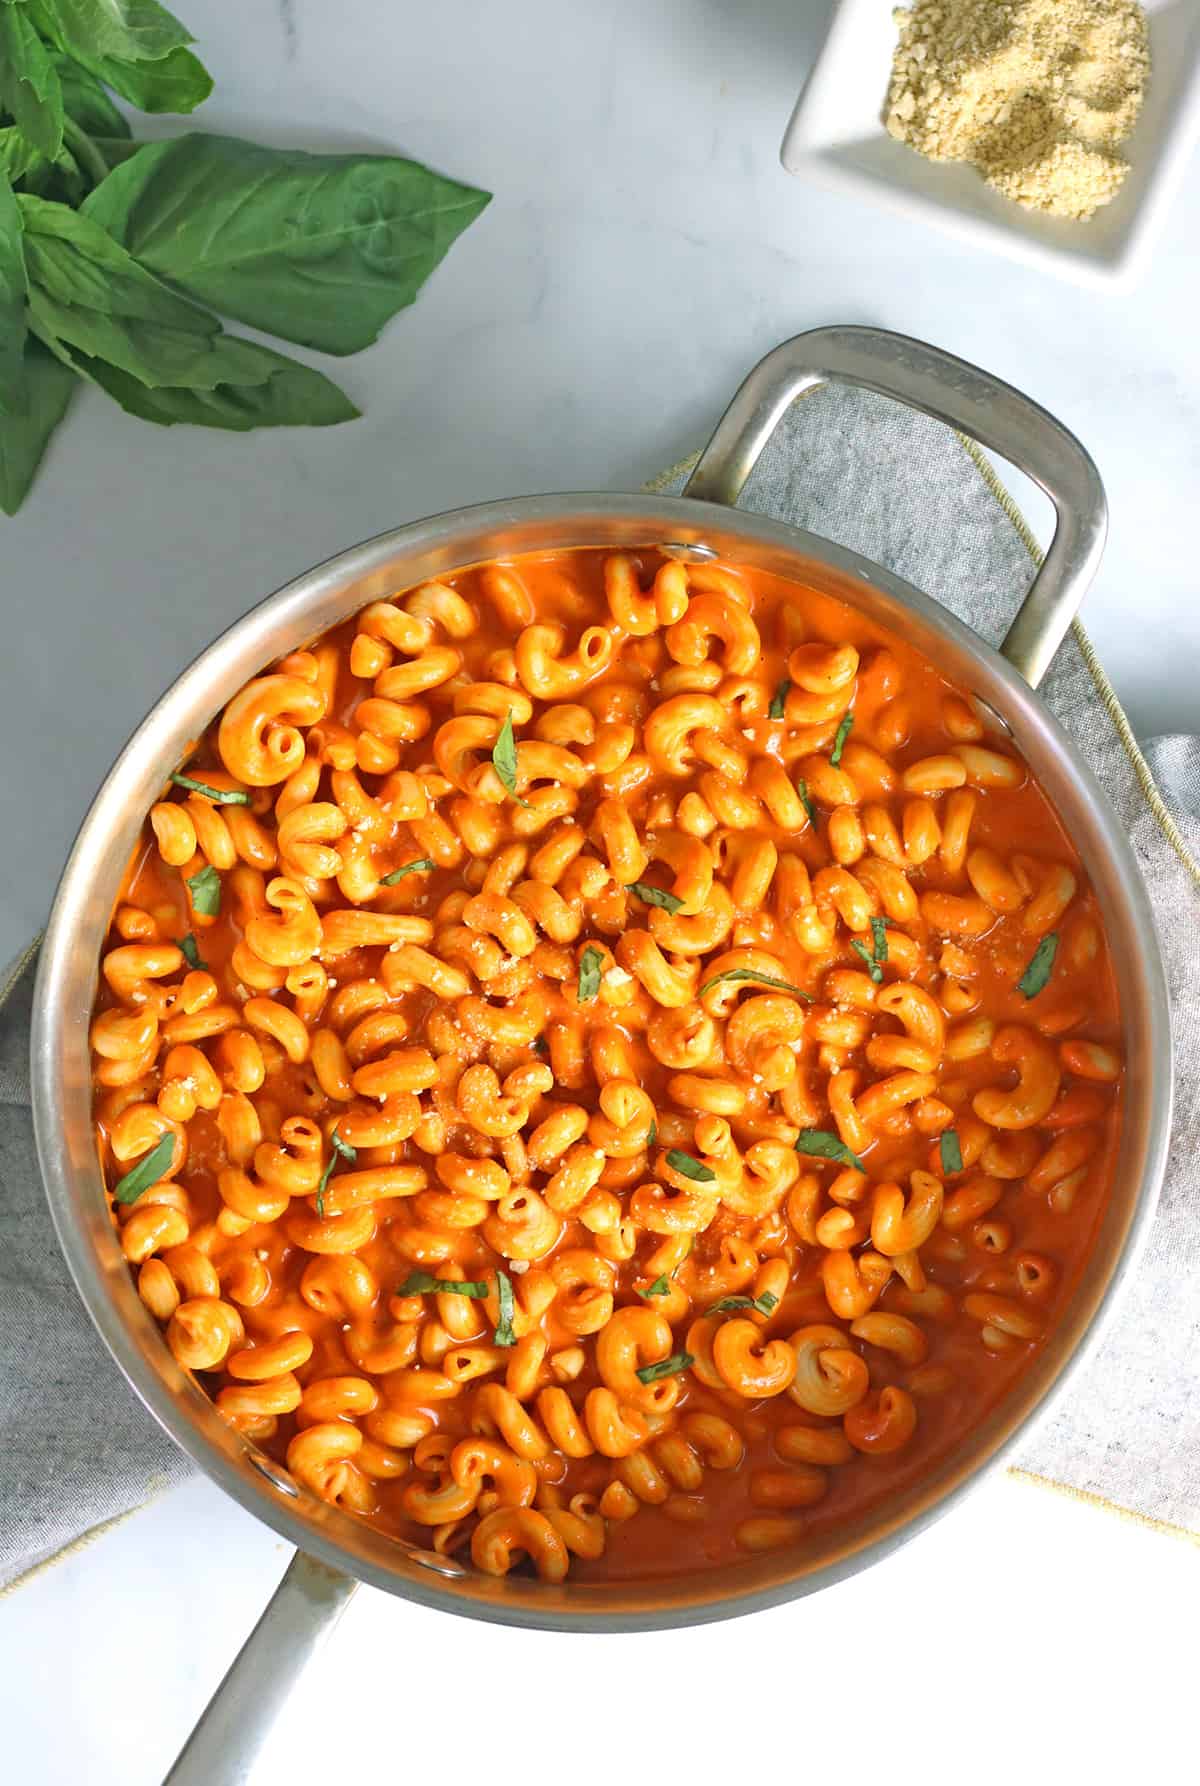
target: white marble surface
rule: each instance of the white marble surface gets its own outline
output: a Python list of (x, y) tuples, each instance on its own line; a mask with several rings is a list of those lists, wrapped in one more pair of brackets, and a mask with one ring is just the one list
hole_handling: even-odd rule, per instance
[[(552, 0), (442, 0), (432, 9), (359, 0), (259, 0), (237, 7), (194, 0), (183, 9), (219, 82), (202, 122), (283, 143), (401, 147), (497, 194), (419, 301), (370, 353), (331, 368), (368, 413), (346, 429), (239, 436), (147, 429), (88, 394), (57, 442), (36, 493), (18, 520), (1, 522), (0, 830), (9, 842), (0, 900), (0, 961), (39, 925), (72, 829), (114, 750), (168, 680), (225, 623), (297, 570), (387, 525), (464, 502), (549, 488), (630, 487), (698, 444), (747, 366), (785, 335), (831, 320), (869, 321), (925, 336), (1023, 386), (1082, 434), (1100, 462), (1113, 505), (1113, 541), (1087, 617), (1118, 688), (1143, 734), (1196, 724), (1200, 633), (1191, 527), (1200, 486), (1200, 351), (1194, 334), (1200, 201), (1193, 179), (1142, 287), (1126, 298), (1091, 295), (809, 190), (780, 171), (777, 147), (826, 8), (783, 0), (613, 0), (589, 7)], [(980, 1781), (1178, 1773), (1178, 1753), (1192, 1734), (1194, 1550), (1003, 1479), (914, 1548), (834, 1594), (744, 1623), (656, 1639), (578, 1640), (500, 1634), (363, 1594), (328, 1651), (326, 1680), (255, 1779), (292, 1785), (361, 1772), (400, 1774), (445, 1772), (447, 1744), (467, 1742), (466, 1766), (500, 1776), (607, 1778), (619, 1759), (605, 1735), (584, 1737), (582, 1683), (628, 1754), (696, 1778), (853, 1776), (869, 1755), (901, 1782), (948, 1778), (955, 1757)], [(34, 1785), (142, 1786), (159, 1779), (285, 1561), (273, 1536), (197, 1481), (0, 1606), (0, 1688), (7, 1777)], [(851, 1760), (838, 1656), (860, 1657)], [(680, 1715), (707, 1693), (713, 1715)]]
[(1200, 629), (1192, 532), (1200, 479), (1200, 346), (1195, 329), (1200, 259), (1200, 185), (1190, 180), (1143, 285), (1128, 297), (1091, 294), (810, 188), (781, 171), (778, 144), (827, 11), (827, 0), (607, 0), (593, 7), (554, 0), (442, 0), (434, 7), (326, 0), (193, 1), (183, 8), (218, 81), (202, 124), (305, 146), (396, 146), (495, 191), (494, 204), (459, 243), (418, 302), (367, 355), (327, 364), (368, 413), (340, 429), (236, 435), (151, 429), (89, 391), (57, 439), (35, 494), (17, 519), (0, 522), (0, 594), (8, 620), (0, 666), (0, 833), (10, 840), (0, 892), (0, 963), (41, 924), (66, 845), (106, 765), (160, 690), (216, 631), (276, 585), (347, 544), (404, 520), (469, 501), (548, 489), (630, 487), (701, 442), (742, 373), (781, 337), (827, 321), (866, 321), (927, 337), (1026, 388), (1085, 438), (1108, 481), (1113, 541), (1086, 616), (1137, 728), (1144, 734), (1196, 724)]
[[(1195, 1745), (1194, 1603), (1200, 1586), (1197, 1548), (1029, 1483), (999, 1477), (911, 1547), (832, 1591), (743, 1621), (651, 1636), (589, 1637), (522, 1633), (461, 1621), (361, 1589), (249, 1779), (249, 1786), (327, 1786), (328, 1781), (476, 1780), (538, 1786), (612, 1786), (615, 1781), (840, 1783), (886, 1778), (890, 1786), (1020, 1786), (1186, 1780)], [(287, 1547), (205, 1483), (195, 1480), (0, 1605), (0, 1696), (6, 1781), (36, 1786), (157, 1786), (286, 1565)], [(233, 1763), (208, 1786), (243, 1782)]]

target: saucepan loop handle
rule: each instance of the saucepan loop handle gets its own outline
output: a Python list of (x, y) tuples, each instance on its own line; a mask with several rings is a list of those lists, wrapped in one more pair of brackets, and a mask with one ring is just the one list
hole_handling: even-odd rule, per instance
[(1032, 687), (1040, 683), (1096, 572), (1107, 533), (1107, 504), (1095, 463), (1075, 436), (1044, 409), (1012, 387), (971, 364), (913, 338), (867, 327), (839, 326), (810, 331), (779, 345), (750, 372), (728, 407), (684, 490), (686, 496), (733, 506), (787, 407), (801, 394), (828, 382), (849, 383), (901, 402), (951, 426), (1010, 461), (1042, 488), (1055, 507), (1056, 523), (1052, 543), (999, 649)]
[(164, 1782), (166, 1786), (246, 1786), (286, 1704), (333, 1629), (358, 1585), (355, 1579), (329, 1567), (302, 1552), (297, 1552), (257, 1625), (234, 1660)]

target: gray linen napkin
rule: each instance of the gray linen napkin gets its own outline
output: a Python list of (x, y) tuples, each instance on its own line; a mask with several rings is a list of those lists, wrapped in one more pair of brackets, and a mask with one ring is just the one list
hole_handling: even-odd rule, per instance
[[(1054, 1418), (1040, 1429), (1020, 1461), (1025, 1470), (1170, 1525), (1200, 1531), (1200, 1422), (1193, 1385), (1200, 1372), (1200, 1201), (1195, 1198), (1200, 1137), (1200, 955), (1193, 946), (1200, 888), (1200, 739), (1157, 740), (1152, 757), (1169, 810), (1082, 631), (1067, 639), (1041, 692), (1101, 780), (1134, 844), (1159, 915), (1175, 1006), (1180, 1068), (1175, 1141), (1160, 1214), (1138, 1275), (1100, 1351)], [(31, 984), (25, 970), (0, 1020), (0, 1589), (78, 1538), (143, 1502), (189, 1467), (124, 1385), (76, 1300), (44, 1209), (32, 1140), (26, 1060)], [(968, 453), (952, 432), (872, 395), (826, 388), (793, 406), (745, 493), (745, 506), (800, 524), (862, 552), (937, 597), (991, 641), (999, 641), (1032, 576), (1033, 541), (984, 460)]]

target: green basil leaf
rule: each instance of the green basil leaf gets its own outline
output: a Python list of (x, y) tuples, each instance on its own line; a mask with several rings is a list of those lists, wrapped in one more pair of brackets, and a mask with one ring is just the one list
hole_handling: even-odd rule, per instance
[(167, 386), (149, 388), (128, 372), (78, 352), (72, 357), (75, 368), (111, 396), (126, 412), (146, 421), (165, 426), (182, 424), (245, 432), (264, 427), (329, 426), (359, 418), (361, 412), (335, 384), (320, 373), (269, 349), (225, 335), (221, 341), (251, 351), (261, 367), (271, 367), (266, 377), (248, 383), (223, 381), (210, 390)]
[(347, 1163), (352, 1164), (357, 1161), (357, 1149), (340, 1137), (335, 1126), (330, 1136), (331, 1145), (337, 1154)]
[(511, 710), (506, 715), (491, 754), (491, 759), (499, 778), (508, 794), (522, 806), (529, 805), (517, 793), (516, 777), (518, 764), (516, 744), (513, 729)]
[(658, 1137), (658, 1127), (656, 1119), (652, 1119), (650, 1127), (647, 1134), (646, 1145), (647, 1150), (654, 1148), (656, 1146)]
[(156, 61), (194, 40), (187, 28), (154, 0), (34, 0), (31, 9), (41, 29), (71, 55), (80, 51), (93, 56), (113, 56), (130, 61)]
[(14, 186), (34, 169), (49, 170), (53, 164), (36, 149), (16, 126), (11, 125), (0, 128), (0, 173)]
[(798, 778), (796, 784), (797, 793), (811, 825), (815, 828), (818, 822), (815, 809), (808, 790), (806, 781), (802, 778)]
[(22, 222), (17, 200), (6, 174), (0, 168), (0, 414), (27, 415), (29, 400), (25, 369), (26, 323), (25, 319), (26, 275), (22, 238)]
[(684, 903), (682, 899), (666, 891), (639, 881), (630, 882), (627, 890), (633, 893), (646, 904), (664, 909), (670, 914), (676, 913)]
[(114, 1200), (122, 1204), (132, 1204), (150, 1187), (164, 1178), (169, 1170), (175, 1148), (175, 1137), (171, 1131), (162, 1135), (152, 1150), (121, 1178), (113, 1191)]
[(199, 779), (191, 777), (181, 772), (173, 772), (169, 778), (172, 783), (186, 790), (198, 793), (215, 804), (248, 805), (250, 800), (249, 794), (241, 790), (219, 789)]
[(224, 383), (265, 382), (277, 363), (277, 357), (250, 343), (223, 336), (218, 320), (168, 290), (82, 213), (23, 193), (18, 200), (23, 221), (31, 321), (36, 332), (52, 346), (57, 342), (121, 368), (148, 385), (180, 385), (208, 389)]
[(16, 513), (29, 490), (51, 436), (64, 415), (77, 384), (76, 376), (37, 341), (29, 340), (25, 350), (26, 412), (20, 416), (0, 415), (0, 509), (11, 516)]
[(648, 1365), (637, 1370), (635, 1374), (641, 1383), (648, 1385), (663, 1378), (686, 1371), (695, 1362), (692, 1355), (683, 1351), (657, 1363)]
[(1039, 943), (1018, 984), (1018, 989), (1027, 1000), (1031, 1000), (1042, 991), (1050, 979), (1058, 948), (1058, 934), (1050, 931)]
[(513, 1326), (513, 1319), (515, 1308), (512, 1283), (507, 1274), (500, 1269), (495, 1273), (498, 1304), (498, 1320), (494, 1334), (494, 1344), (499, 1347), (511, 1347), (517, 1342)]
[(486, 1298), (489, 1287), (486, 1281), (438, 1279), (428, 1272), (413, 1271), (395, 1293), (399, 1296), (436, 1293), (455, 1294), (477, 1299)]
[(676, 1171), (691, 1180), (702, 1183), (715, 1182), (717, 1176), (713, 1170), (684, 1151), (677, 1149), (669, 1149), (666, 1155), (666, 1163)]
[(644, 1289), (637, 1289), (637, 1294), (644, 1299), (663, 1296), (670, 1293), (670, 1285), (668, 1277), (664, 1274), (658, 1277), (651, 1285)]
[(393, 314), (410, 304), (457, 237), (484, 209), (491, 195), (438, 175), (416, 162), (393, 156), (312, 154), (272, 149), (224, 136), (194, 134), (144, 147), (91, 195), (84, 209), (147, 267), (222, 313), (303, 346), (345, 356), (370, 345)]
[(324, 1219), (325, 1211), (325, 1192), (339, 1157), (350, 1163), (357, 1161), (357, 1150), (340, 1138), (335, 1127), (330, 1136), (332, 1152), (323, 1171), (315, 1193), (316, 1213), (320, 1219)]
[(192, 969), (204, 969), (205, 965), (201, 957), (198, 944), (194, 935), (189, 932), (179, 941), (179, 946), (187, 962)]
[(852, 938), (850, 946), (854, 951), (860, 955), (866, 966), (871, 980), (876, 983), (881, 983), (883, 979), (882, 969), (864, 943), (856, 938)]
[(52, 51), (52, 59), (59, 78), (66, 113), (92, 138), (130, 140), (131, 132), (128, 122), (113, 102), (105, 88), (91, 73), (68, 55)]
[(0, 111), (7, 111), (23, 135), (46, 157), (53, 161), (62, 147), (64, 110), (61, 86), (51, 54), (39, 36), (24, 5), (0, 2)]
[(844, 716), (838, 726), (829, 760), (831, 765), (836, 767), (840, 764), (843, 748), (854, 723), (852, 713), (847, 712)]
[(955, 1129), (951, 1128), (942, 1132), (940, 1139), (940, 1160), (943, 1172), (949, 1175), (963, 1172), (964, 1166), (959, 1137)]
[(769, 718), (776, 721), (783, 720), (785, 716), (787, 698), (792, 685), (789, 678), (785, 678), (778, 686), (772, 698), (769, 708)]
[(129, 61), (114, 57), (96, 57), (76, 51), (76, 58), (85, 68), (140, 111), (155, 114), (188, 114), (211, 95), (213, 88), (212, 77), (196, 56), (186, 48), (177, 48), (161, 59), (151, 62)]
[(383, 877), (380, 884), (384, 886), (393, 886), (412, 872), (428, 872), (434, 869), (434, 862), (428, 858), (419, 858), (402, 865), (387, 875)]
[(217, 870), (210, 863), (187, 879), (186, 883), (191, 893), (194, 909), (200, 915), (216, 917), (219, 913), (221, 904), (221, 880)]
[(764, 1316), (769, 1316), (778, 1305), (779, 1298), (770, 1292), (764, 1292), (761, 1296), (752, 1298), (742, 1295), (734, 1295), (723, 1298), (704, 1312), (707, 1316), (744, 1310), (752, 1310)]
[(887, 935), (887, 920), (879, 916), (874, 916), (870, 919), (873, 941), (873, 954), (875, 962), (879, 964), (886, 964), (889, 958)]
[(784, 991), (806, 1002), (812, 1002), (812, 996), (786, 980), (748, 968), (734, 968), (718, 974), (701, 986), (697, 995), (701, 997), (714, 987), (723, 982), (753, 982)]
[(577, 998), (580, 1003), (593, 1001), (598, 995), (604, 959), (603, 952), (590, 943), (584, 950), (579, 962)]
[(851, 1166), (864, 1174), (866, 1169), (863, 1163), (840, 1139), (836, 1134), (826, 1131), (812, 1129), (802, 1131), (795, 1144), (795, 1151), (804, 1155), (827, 1159)]

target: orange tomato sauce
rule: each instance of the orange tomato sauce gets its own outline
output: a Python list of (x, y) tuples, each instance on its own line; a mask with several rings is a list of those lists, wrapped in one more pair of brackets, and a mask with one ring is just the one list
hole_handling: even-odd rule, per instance
[[(475, 567), (371, 609), (276, 667), (201, 740), (184, 773), (237, 805), (177, 785), (163, 791), (116, 908), (95, 1020), (97, 1145), (111, 1194), (166, 1135), (174, 1148), (151, 1184), (112, 1208), (147, 1305), (231, 1422), (317, 1493), (400, 1538), (466, 1555), (491, 1572), (532, 1565), (550, 1579), (670, 1574), (777, 1545), (854, 1516), (927, 1471), (1009, 1388), (1051, 1331), (1084, 1263), (1114, 1165), (1121, 1094), (1117, 997), (1101, 919), (1069, 837), (1007, 737), (987, 732), (966, 695), (902, 641), (829, 595), (745, 566), (681, 567), (652, 552), (576, 550)], [(481, 1296), (398, 1291), (413, 1273), (481, 1286)], [(1021, 987), (1036, 953), (1054, 956), (1042, 988)], [(349, 912), (389, 919), (368, 942)], [(684, 1355), (688, 1362), (645, 1383), (635, 1373)], [(565, 1416), (577, 1437), (568, 1456), (554, 1437)], [(362, 1134), (350, 1160), (330, 1137)], [(929, 1231), (902, 1250), (905, 1219)]]

